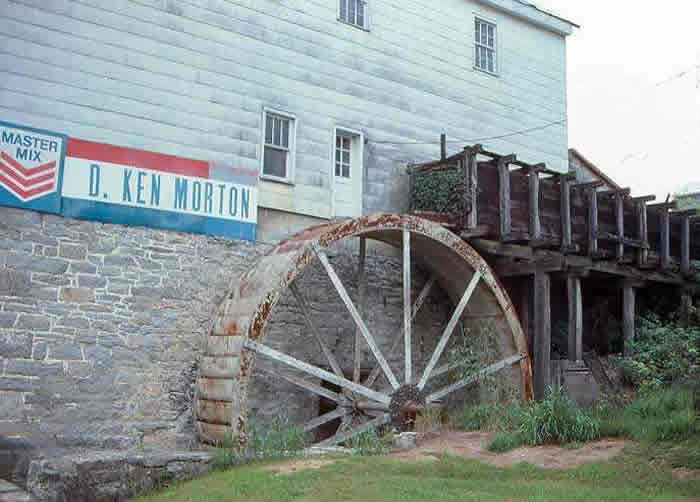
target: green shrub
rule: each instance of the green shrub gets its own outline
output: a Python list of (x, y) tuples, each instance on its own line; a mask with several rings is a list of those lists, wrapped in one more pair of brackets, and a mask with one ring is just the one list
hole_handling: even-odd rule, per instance
[(502, 453), (514, 449), (523, 444), (523, 440), (519, 433), (515, 432), (502, 432), (493, 436), (489, 441), (487, 445), (487, 450), (496, 453)]
[(353, 454), (360, 456), (369, 456), (382, 455), (390, 452), (392, 445), (391, 438), (388, 436), (379, 436), (376, 430), (372, 428), (355, 436), (346, 442), (346, 445), (353, 450)]
[(700, 341), (700, 329), (696, 327), (683, 327), (672, 321), (664, 321), (654, 313), (640, 317), (634, 340), (631, 346), (631, 355), (620, 360), (620, 367), (623, 379), (629, 384), (638, 387), (644, 392), (654, 391), (670, 385), (698, 385), (700, 374), (698, 370)]
[(568, 443), (574, 441), (585, 442), (600, 438), (600, 423), (596, 420), (575, 407), (564, 392), (560, 390), (554, 390), (550, 388), (547, 393), (547, 398), (540, 402), (535, 402), (522, 410), (519, 431), (525, 443), (532, 445), (536, 445), (548, 443)]
[(291, 423), (287, 417), (283, 415), (277, 418), (270, 425), (258, 425), (252, 422), (249, 427), (249, 447), (250, 453), (254, 458), (263, 459), (268, 459), (298, 456), (305, 447), (305, 438), (303, 430), (298, 426)]

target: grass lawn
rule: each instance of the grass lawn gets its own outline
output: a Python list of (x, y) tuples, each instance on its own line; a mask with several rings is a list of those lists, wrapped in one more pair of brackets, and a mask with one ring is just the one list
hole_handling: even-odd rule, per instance
[(262, 470), (262, 464), (244, 466), (214, 473), (203, 478), (174, 486), (152, 495), (134, 499), (140, 502), (218, 502), (241, 501), (252, 502), (293, 500), (298, 501), (421, 501), (579, 501), (700, 501), (700, 478), (677, 480), (673, 478), (673, 446), (636, 445), (629, 448), (620, 456), (609, 462), (594, 462), (569, 470), (547, 470), (524, 464), (506, 468), (493, 467), (475, 460), (445, 456), (434, 462), (413, 463), (386, 457), (355, 457), (341, 459), (320, 469), (283, 474)]

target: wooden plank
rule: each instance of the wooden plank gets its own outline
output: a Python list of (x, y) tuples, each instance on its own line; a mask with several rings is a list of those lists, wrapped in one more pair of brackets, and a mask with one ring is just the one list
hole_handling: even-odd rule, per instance
[(538, 271), (535, 275), (534, 300), (534, 320), (535, 324), (534, 343), (534, 362), (535, 398), (541, 401), (545, 396), (546, 389), (550, 382), (551, 336), (551, 281), (549, 273)]
[(583, 329), (583, 323), (581, 277), (573, 274), (567, 277), (568, 303), (568, 359), (573, 362), (583, 361), (583, 347), (582, 343)]
[(473, 384), (486, 377), (518, 362), (524, 358), (524, 356), (519, 354), (507, 358), (491, 365), (484, 369), (479, 371), (476, 375), (466, 378), (436, 391), (430, 394), (426, 397), (426, 402), (432, 402), (437, 401), (460, 389)]
[(540, 190), (540, 180), (538, 172), (536, 170), (532, 170), (529, 174), (529, 215), (529, 226), (530, 238), (535, 241), (541, 238), (541, 228), (539, 204)]
[[(436, 280), (434, 276), (431, 276), (424, 286), (413, 305), (411, 321), (413, 321), (418, 312), (424, 303), (435, 284)], [(365, 387), (371, 387), (379, 376), (381, 369), (380, 365), (376, 365), (364, 383)], [(402, 339), (400, 331), (395, 337), (390, 350), (391, 354), (397, 349), (400, 342)]]
[(441, 161), (445, 161), (447, 157), (447, 147), (446, 134), (442, 133), (440, 137), (441, 153)]
[(498, 277), (514, 277), (532, 275), (538, 270), (546, 272), (558, 272), (566, 269), (566, 260), (564, 256), (560, 255), (555, 255), (533, 261), (523, 262), (505, 262), (491, 265)]
[(642, 244), (642, 248), (637, 252), (637, 264), (640, 266), (645, 266), (648, 261), (648, 251), (649, 247), (648, 232), (648, 215), (646, 201), (644, 200), (637, 201), (638, 238)]
[(623, 325), (624, 347), (624, 354), (627, 356), (631, 355), (631, 344), (634, 339), (635, 329), (635, 289), (632, 284), (627, 281), (624, 281), (623, 286)]
[(659, 203), (653, 204), (648, 204), (647, 206), (648, 210), (653, 211), (664, 211), (673, 210), (677, 209), (677, 201), (670, 201), (668, 202)]
[(367, 327), (349, 296), (340, 279), (323, 251), (315, 243), (312, 247), (322, 264), (336, 290), (346, 306), (359, 330), (382, 368), (389, 382), (395, 390), (398, 388), (399, 384), (388, 363), (382, 354), (374, 338), (370, 333)]
[(340, 377), (344, 377), (344, 374), (337, 360), (332, 352), (323, 340), (318, 330), (312, 320), (310, 313), (310, 309), (305, 299), (298, 289), (296, 282), (292, 282), (289, 286), (289, 288), (296, 300), (302, 312), (302, 316), (309, 330), (315, 338), (321, 349), (328, 361), (330, 366), (335, 374)]
[(341, 408), (336, 409), (315, 418), (306, 423), (303, 427), (304, 432), (308, 432), (317, 428), (329, 422), (338, 418), (343, 417), (349, 414), (351, 412), (349, 410)]
[(515, 159), (515, 155), (498, 159), (497, 166), (499, 181), (499, 234), (503, 237), (511, 234), (512, 230), (512, 218), (511, 197), (510, 176), (509, 165), (510, 161)]
[(645, 245), (642, 241), (625, 237), (621, 237), (617, 234), (612, 234), (607, 232), (603, 232), (599, 231), (597, 235), (598, 240), (604, 240), (622, 244), (623, 246), (627, 246), (637, 248), (649, 248), (648, 244)]
[(481, 278), (481, 273), (477, 270), (474, 274), (453, 314), (444, 331), (439, 342), (430, 359), (418, 384), (419, 389), (423, 389), (425, 385), (447, 344), (467, 304), (478, 284)]
[(468, 217), (468, 229), (473, 230), (477, 229), (478, 223), (478, 163), (477, 159), (478, 153), (482, 150), (481, 145), (476, 145), (470, 148), (465, 148), (464, 153), (464, 163), (466, 170), (466, 186), (469, 187), (470, 201), (470, 211)]
[(289, 382), (313, 393), (319, 395), (337, 403), (342, 404), (347, 403), (347, 399), (342, 395), (315, 383), (294, 375), (289, 374), (284, 371), (272, 370), (261, 367), (257, 367), (257, 369), (274, 377), (279, 377)]
[(681, 220), (681, 273), (684, 277), (690, 275), (691, 270), (690, 261), (690, 242), (691, 238), (690, 231), (690, 217), (683, 217)]
[[(351, 391), (382, 403), (388, 404), (391, 399), (387, 394), (380, 393), (344, 378), (340, 378), (334, 374), (312, 365), (304, 362), (257, 342), (246, 339), (244, 344), (246, 348), (269, 358), (287, 365), (295, 369), (329, 382)], [(288, 380), (289, 375), (283, 376), (282, 372), (278, 375)]]
[(504, 244), (497, 241), (482, 239), (474, 239), (471, 243), (478, 251), (485, 253), (500, 256), (504, 256), (528, 260), (534, 258), (534, 250), (527, 246), (508, 244)]
[(592, 256), (596, 255), (598, 252), (598, 243), (597, 239), (598, 229), (598, 216), (597, 193), (594, 189), (590, 188), (587, 193), (588, 203), (588, 254)]
[(668, 209), (662, 209), (659, 216), (660, 230), (660, 264), (662, 269), (665, 270), (670, 267), (670, 215)]
[(481, 237), (485, 237), (492, 233), (488, 225), (480, 225), (472, 229), (468, 229), (461, 232), (460, 236), (464, 239), (469, 239)]
[(687, 329), (690, 325), (690, 320), (692, 307), (693, 303), (692, 292), (689, 288), (681, 288), (681, 301), (680, 312), (681, 325)]
[(533, 285), (532, 279), (526, 277), (521, 283), (519, 290), (519, 304), (518, 313), (522, 329), (525, 334), (530, 352), (532, 351), (532, 328), (531, 317)]
[(376, 418), (354, 428), (347, 431), (343, 431), (336, 434), (330, 438), (314, 445), (320, 447), (336, 445), (342, 443), (355, 436), (361, 433), (388, 423), (390, 419), (390, 414), (384, 413)]
[(405, 374), (405, 382), (410, 383), (412, 379), (412, 341), (411, 337), (412, 319), (412, 303), (411, 298), (412, 294), (411, 285), (411, 261), (410, 232), (407, 230), (403, 230), (403, 302), (404, 336)]
[(624, 259), (624, 197), (620, 194), (616, 194), (615, 197), (616, 224), (617, 230), (617, 234), (620, 239), (616, 246), (616, 256), (618, 261)]
[[(359, 257), (358, 268), (358, 306), (360, 315), (364, 316), (364, 305), (366, 294), (366, 273), (365, 269), (366, 253), (366, 238), (360, 237)], [(354, 349), (353, 381), (359, 384), (361, 375), (361, 351), (362, 335), (358, 327), (355, 331)]]
[(568, 177), (562, 176), (560, 179), (560, 203), (562, 235), (561, 239), (562, 251), (564, 252), (572, 246), (572, 231), (571, 208), (571, 182)]
[(589, 190), (595, 190), (605, 185), (604, 181), (593, 181), (591, 182), (583, 182), (579, 183), (573, 182), (571, 185), (571, 189), (582, 190), (588, 191)]

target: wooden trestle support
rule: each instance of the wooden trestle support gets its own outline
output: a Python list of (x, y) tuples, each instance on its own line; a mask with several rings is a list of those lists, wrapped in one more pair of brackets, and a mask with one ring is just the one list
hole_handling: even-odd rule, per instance
[[(207, 342), (198, 377), (196, 397), (196, 422), (200, 438), (208, 443), (237, 437), (241, 448), (245, 447), (248, 415), (248, 388), (256, 355), (274, 362), (274, 373), (299, 388), (338, 403), (336, 408), (301, 425), (305, 431), (311, 431), (333, 420), (343, 419), (337, 433), (320, 444), (326, 445), (339, 444), (368, 429), (389, 422), (391, 406), (416, 407), (414, 402), (395, 402), (406, 388), (417, 389), (425, 398), (425, 406), (429, 406), (474, 383), (480, 377), (502, 371), (508, 372), (518, 384), (523, 398), (533, 397), (532, 373), (527, 342), (513, 305), (488, 265), (470, 245), (441, 225), (412, 216), (389, 214), (361, 218), (310, 228), (280, 243), (266, 255), (235, 284), (220, 308)], [(383, 352), (372, 328), (363, 318), (362, 297), (366, 281), (371, 281), (364, 268), (367, 240), (376, 240), (400, 249), (403, 262), (403, 317), (389, 353)], [(314, 259), (318, 261), (354, 321), (356, 331), (353, 369), (344, 371), (338, 358), (317, 327), (314, 315), (295, 279)], [(466, 306), (477, 297), (479, 307), (488, 310), (501, 351), (498, 357), (470, 377), (438, 383), (452, 368), (444, 353), (459, 322), (467, 323)], [(325, 358), (323, 366), (304, 361), (264, 344), (265, 325), (280, 296), (288, 288), (300, 308), (306, 329), (314, 338)], [(428, 361), (417, 364), (412, 354), (413, 321), (432, 289), (440, 286), (455, 304), (454, 310), (440, 333), (435, 333), (437, 344)], [(359, 239), (359, 298), (353, 299), (325, 253), (335, 243), (348, 239)], [(416, 297), (412, 297), (412, 267), (417, 263), (431, 275)], [(360, 376), (360, 342), (369, 348), (374, 368), (362, 382)], [(403, 351), (402, 365), (392, 367), (386, 357)], [(385, 377), (389, 387), (381, 388), (381, 374)], [(339, 391), (330, 390), (323, 382), (338, 386)]]

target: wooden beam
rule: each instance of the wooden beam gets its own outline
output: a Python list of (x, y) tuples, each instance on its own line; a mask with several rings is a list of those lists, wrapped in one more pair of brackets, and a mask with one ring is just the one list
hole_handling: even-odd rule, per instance
[(441, 159), (442, 161), (446, 160), (447, 156), (447, 147), (446, 134), (442, 133), (440, 137), (441, 153)]
[(670, 215), (668, 209), (662, 209), (659, 216), (660, 220), (660, 262), (662, 270), (667, 270), (670, 266)]
[(426, 403), (434, 402), (439, 400), (460, 389), (473, 384), (484, 378), (505, 368), (514, 365), (524, 358), (524, 355), (517, 354), (493, 364), (481, 370), (474, 375), (470, 376), (436, 391), (430, 394), (426, 398)]
[[(389, 404), (391, 400), (390, 396), (380, 393), (344, 378), (340, 378), (334, 374), (312, 365), (304, 362), (257, 342), (254, 342), (246, 338), (243, 345), (248, 349), (315, 377), (329, 382), (348, 390), (385, 404)], [(289, 375), (283, 377), (287, 379)]]
[(470, 207), (467, 219), (467, 228), (472, 231), (476, 229), (478, 225), (478, 163), (477, 156), (482, 150), (482, 146), (478, 144), (472, 147), (468, 147), (464, 149), (463, 165), (465, 169), (465, 186), (468, 187), (470, 198)]
[(651, 211), (660, 211), (662, 212), (670, 210), (677, 209), (677, 201), (671, 201), (669, 202), (660, 203), (654, 204), (648, 204), (647, 209)]
[(326, 398), (339, 404), (343, 404), (347, 402), (346, 398), (342, 395), (313, 382), (310, 382), (300, 377), (286, 373), (285, 371), (267, 369), (259, 366), (255, 368), (271, 376), (281, 378), (286, 381), (318, 395)]
[(418, 384), (419, 389), (423, 389), (426, 383), (444, 350), (467, 304), (478, 284), (481, 278), (481, 273), (476, 269), (474, 274), (453, 314), (446, 327), (437, 346), (434, 351), (430, 359)]
[(566, 267), (566, 259), (561, 255), (552, 256), (538, 259), (534, 261), (520, 262), (501, 262), (493, 264), (492, 268), (499, 277), (515, 277), (519, 276), (534, 275), (538, 269), (547, 273), (563, 271)]
[(350, 413), (347, 409), (339, 408), (317, 417), (313, 419), (306, 423), (303, 427), (304, 432), (308, 432), (317, 428), (331, 421), (344, 416)]
[(572, 189), (590, 190), (594, 190), (605, 185), (604, 181), (594, 181), (592, 182), (588, 182), (572, 183), (571, 186)]
[(344, 377), (344, 374), (337, 360), (332, 352), (325, 343), (318, 330), (312, 320), (310, 313), (310, 309), (305, 299), (299, 290), (296, 282), (292, 282), (289, 286), (289, 288), (296, 300), (302, 312), (302, 316), (308, 329), (315, 338), (326, 357), (334, 373), (339, 377)]
[(468, 239), (484, 237), (488, 236), (491, 232), (491, 231), (488, 225), (480, 225), (472, 229), (468, 229), (461, 232), (460, 236), (464, 239)]
[(474, 239), (471, 243), (476, 249), (483, 253), (501, 256), (506, 256), (528, 260), (534, 258), (534, 250), (527, 246), (508, 244), (504, 244), (497, 241), (482, 239)]
[(560, 183), (561, 217), (562, 237), (561, 244), (563, 253), (572, 246), (572, 226), (571, 213), (570, 192), (572, 183), (566, 176), (560, 176)]
[(573, 362), (583, 361), (583, 347), (582, 343), (583, 331), (583, 312), (581, 282), (581, 276), (574, 274), (570, 274), (567, 278), (568, 302), (568, 359)]
[(648, 232), (648, 215), (646, 201), (644, 200), (638, 200), (637, 205), (638, 238), (642, 244), (642, 246), (637, 254), (637, 262), (638, 266), (645, 266), (648, 262), (648, 251), (649, 247)]
[(690, 326), (690, 321), (692, 306), (693, 302), (692, 293), (688, 288), (681, 288), (680, 294), (681, 298), (681, 316), (680, 314), (681, 321), (681, 325), (686, 328)]
[(597, 194), (594, 188), (589, 188), (587, 193), (588, 197), (588, 254), (591, 256), (595, 256), (598, 252), (598, 242), (597, 238), (598, 232), (598, 217)]
[(512, 155), (498, 159), (497, 166), (499, 181), (499, 235), (503, 237), (511, 234), (512, 228), (512, 221), (510, 177), (509, 164), (513, 159), (514, 161), (516, 156)]
[(534, 375), (535, 383), (535, 398), (539, 400), (544, 399), (546, 388), (550, 383), (551, 335), (551, 283), (550, 274), (540, 271), (535, 274), (534, 301), (534, 319), (535, 323), (534, 344), (534, 355), (535, 371)]
[(622, 189), (610, 190), (606, 190), (598, 191), (598, 196), (605, 196), (614, 197), (619, 196), (625, 198), (630, 196), (631, 192), (631, 188), (620, 188)]
[[(599, 231), (597, 235), (598, 240), (605, 240), (613, 242), (627, 246), (637, 248), (644, 248), (648, 249), (650, 245), (646, 244), (646, 245), (639, 240), (625, 237), (620, 237), (619, 234), (612, 234), (607, 232), (603, 232)], [(619, 257), (617, 261), (620, 261)]]
[(411, 338), (412, 316), (412, 303), (411, 298), (412, 294), (411, 285), (411, 254), (410, 239), (411, 233), (407, 230), (403, 230), (403, 287), (404, 341), (405, 369), (405, 383), (410, 383), (412, 379), (412, 342)]
[[(366, 256), (366, 237), (360, 237), (360, 241), (358, 263), (358, 298), (357, 300), (360, 316), (364, 316), (364, 304), (366, 297), (366, 272), (365, 268)], [(362, 336), (360, 329), (356, 327), (354, 343), (354, 350), (353, 381), (359, 384), (361, 376), (361, 365), (362, 351), (361, 353)]]
[(690, 218), (686, 216), (681, 219), (681, 275), (685, 276), (689, 276), (691, 272), (690, 255), (690, 242), (691, 238), (690, 229)]
[(530, 238), (535, 241), (539, 240), (541, 236), (541, 226), (539, 205), (540, 189), (540, 181), (538, 172), (536, 170), (532, 170), (529, 174), (529, 226)]
[(353, 303), (341, 281), (324, 252), (319, 248), (316, 243), (311, 246), (325, 269), (328, 276), (352, 317), (354, 321), (385, 374), (389, 382), (395, 390), (398, 388), (399, 384), (388, 363), (382, 354), (374, 338), (370, 333), (367, 327)]
[(342, 443), (355, 436), (361, 433), (380, 426), (390, 421), (390, 414), (385, 413), (365, 423), (347, 431), (340, 431), (330, 438), (316, 444), (317, 447), (322, 447), (333, 446)]
[[(615, 195), (615, 202), (616, 220), (617, 234), (620, 240), (618, 242), (616, 246), (616, 256), (619, 262), (624, 258), (624, 196), (619, 193)], [(629, 196), (629, 188), (628, 191)]]
[(634, 197), (630, 199), (636, 203), (646, 203), (657, 200), (655, 195), (647, 195), (645, 196)]
[(525, 334), (528, 344), (530, 355), (532, 355), (532, 345), (533, 341), (532, 332), (532, 326), (531, 319), (532, 315), (531, 311), (532, 307), (532, 298), (533, 282), (529, 277), (521, 281), (521, 285), (519, 293), (519, 304), (518, 313), (522, 329)]
[(631, 355), (631, 345), (634, 339), (635, 329), (635, 298), (636, 292), (633, 284), (627, 281), (623, 281), (623, 326), (624, 348), (624, 354), (627, 356)]

